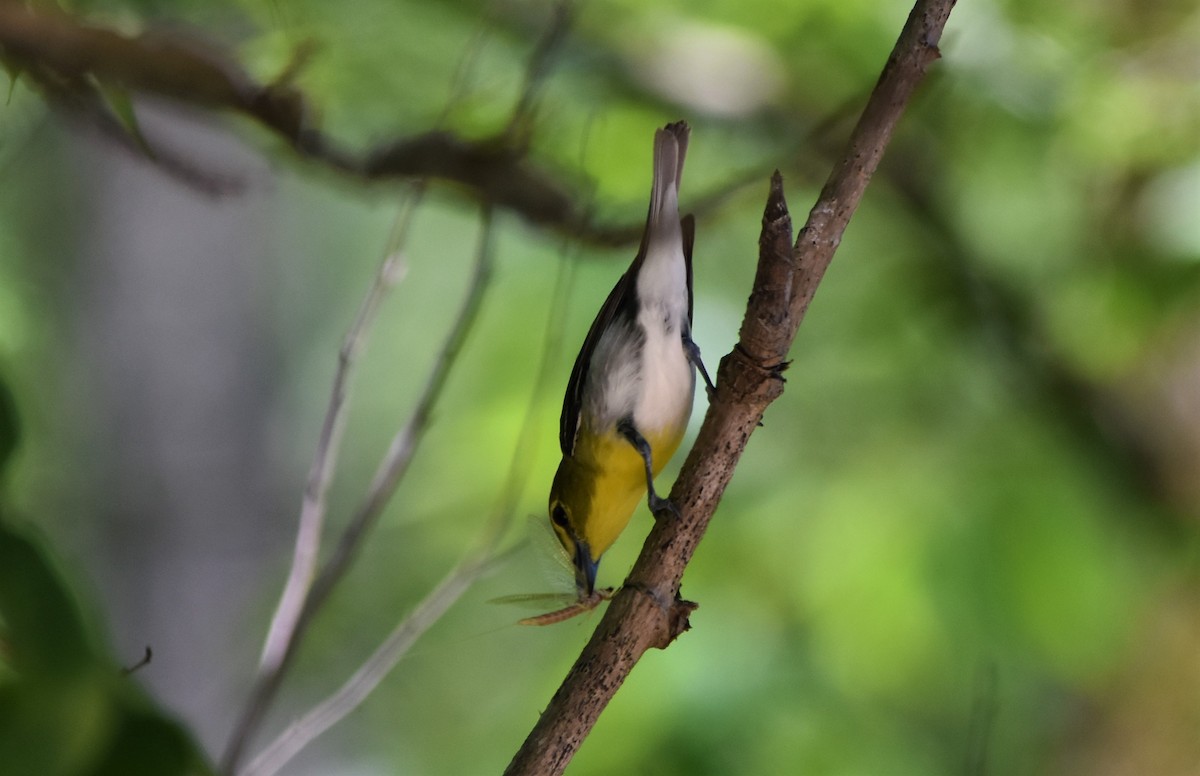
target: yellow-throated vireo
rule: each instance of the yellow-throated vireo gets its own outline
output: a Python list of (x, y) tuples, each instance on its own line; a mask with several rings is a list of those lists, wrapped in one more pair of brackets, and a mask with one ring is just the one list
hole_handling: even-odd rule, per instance
[(691, 336), (693, 216), (679, 217), (678, 193), (690, 130), (683, 120), (656, 131), (654, 146), (653, 179), (648, 217), (638, 254), (609, 294), (589, 330), (574, 365), (564, 399), (560, 425), (561, 460), (550, 491), (549, 514), (554, 531), (574, 566), (579, 599), (593, 599), (598, 562), (628, 523), (644, 492), (656, 519), (677, 513), (673, 504), (656, 493), (653, 480), (680, 446), (692, 408), (696, 366), (711, 392), (712, 384)]

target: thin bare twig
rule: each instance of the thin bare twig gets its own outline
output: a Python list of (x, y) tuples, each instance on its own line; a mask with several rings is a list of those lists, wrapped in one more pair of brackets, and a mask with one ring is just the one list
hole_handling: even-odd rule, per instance
[[(462, 346), (476, 319), (493, 266), (492, 222), (490, 210), (485, 210), (480, 243), (466, 295), (415, 408), (405, 425), (396, 435), (373, 480), (366, 499), (352, 520), (333, 555), (314, 584), (297, 621), (298, 635), (345, 573), (361, 545), (361, 539), (377, 520), (412, 460), (428, 424), (428, 418)], [(454, 570), (393, 632), (381, 646), (338, 692), (312, 710), (258, 757), (245, 773), (273, 773), (305, 745), (355, 707), (364, 699), (416, 639), (455, 601), (486, 565), (486, 554), (475, 553)]]
[(487, 557), (472, 555), (453, 569), (389, 635), (381, 645), (339, 689), (289, 726), (241, 771), (239, 776), (273, 776), (307, 745), (350, 713), (369, 695), (423, 633), (431, 627), (488, 567)]
[(492, 270), (492, 210), (485, 206), (480, 249), (468, 290), (454, 324), (434, 363), (429, 377), (410, 417), (394, 437), (370, 484), (366, 498), (352, 518), (333, 553), (314, 583), (300, 621), (307, 620), (305, 614), (317, 610), (342, 577), (361, 546), (363, 537), (380, 515), (411, 462), (419, 444), (428, 428), (430, 415), (461, 349), (476, 319)]
[(361, 704), (415, 643), (497, 559), (496, 550), (512, 524), (522, 492), (527, 483), (542, 431), (535, 418), (550, 383), (562, 339), (561, 321), (565, 315), (567, 295), (565, 291), (572, 265), (565, 252), (552, 300), (541, 361), (505, 482), (488, 522), (475, 545), (458, 564), (392, 631), (381, 645), (340, 688), (290, 725), (255, 757), (240, 776), (270, 776), (280, 770), (292, 757)]
[[(258, 679), (246, 708), (234, 731), (222, 764), (222, 772), (233, 773), (249, 741), (261, 723), (311, 621), (348, 570), (365, 537), (379, 517), (408, 468), (428, 424), (429, 415), (477, 313), (491, 271), (492, 255), (492, 204), (485, 200), (481, 243), (466, 300), (410, 418), (394, 438), (370, 485), (367, 496), (344, 530), (334, 552), (313, 580), (325, 511), (325, 495), (334, 466), (343, 419), (346, 377), (380, 300), (397, 268), (390, 260), (397, 253), (404, 227), (396, 229), (388, 256), (368, 294), (342, 350), (326, 417), (307, 486), (292, 570), (269, 634)], [(356, 706), (399, 658), (407, 647), (432, 621), (412, 627), (405, 619), (363, 668), (334, 696), (309, 716), (320, 723), (309, 728), (317, 735), (340, 717), (332, 710)], [(514, 109), (511, 127), (523, 122), (536, 108), (536, 93), (546, 76), (549, 58), (566, 33), (569, 0), (563, 0), (553, 22), (531, 57), (522, 94)], [(480, 551), (459, 566), (463, 573), (452, 573), (412, 616), (416, 617), (444, 611), (475, 577), (507, 527), (507, 520), (495, 515)], [(462, 89), (470, 63), (464, 62), (455, 75), (454, 93)], [(292, 754), (307, 742), (293, 735), (286, 743)], [(418, 191), (424, 191), (424, 178)]]
[(268, 632), (260, 662), (260, 672), (275, 671), (282, 661), (288, 642), (293, 639), (297, 622), (316, 570), (326, 515), (326, 498), (335, 468), (346, 417), (345, 411), (350, 379), (359, 355), (364, 348), (377, 311), (384, 297), (405, 272), (405, 262), (401, 249), (423, 195), (424, 187), (418, 185), (399, 215), (384, 258), (338, 353), (338, 361), (329, 400), (313, 460), (306, 481), (291, 569)]
[[(334, 471), (345, 419), (344, 411), (350, 374), (358, 355), (365, 346), (367, 336), (379, 305), (385, 295), (404, 273), (405, 267), (401, 250), (427, 186), (423, 178), (415, 186), (410, 198), (396, 219), (383, 261), (340, 350), (329, 402), (314, 457), (306, 483), (292, 565), (266, 639), (260, 665), (262, 671), (276, 670), (295, 631), (295, 625), (310, 589), (318, 560), (326, 510), (326, 496)], [(461, 60), (452, 80), (451, 93), (440, 123), (462, 95), (478, 47), (472, 46)], [(302, 58), (296, 57), (294, 63), (276, 79), (276, 83), (289, 83)]]
[(696, 605), (679, 598), (681, 578), (712, 516), (750, 436), (760, 422), (765, 408), (783, 392), (782, 370), (800, 322), (908, 102), (930, 64), (938, 57), (937, 43), (955, 0), (918, 0), (850, 138), (848, 150), (833, 170), (793, 247), (790, 221), (779, 173), (773, 177), (763, 221), (758, 270), (737, 347), (721, 360), (716, 392), (698, 437), (670, 494), (681, 513), (679, 519), (656, 521), (623, 588), (614, 598), (590, 640), (505, 772), (511, 776), (551, 776), (562, 773), (601, 713), (639, 659), (650, 647), (664, 648), (689, 627), (688, 616)]
[(151, 663), (153, 656), (152, 648), (149, 645), (145, 646), (143, 656), (135, 664), (121, 669), (121, 675), (126, 676), (133, 674)]
[(259, 726), (283, 679), (314, 616), (343, 577), (360, 548), (365, 535), (378, 519), (408, 467), (428, 426), (430, 415), (477, 315), (491, 271), (491, 225), (490, 210), (485, 210), (481, 248), (466, 297), (411, 415), (394, 437), (373, 478), (364, 501), (355, 512), (333, 553), (314, 581), (294, 622), (291, 638), (286, 640), (276, 662), (261, 671), (243, 715), (234, 729), (234, 734), (222, 762), (222, 773), (233, 774), (246, 746)]

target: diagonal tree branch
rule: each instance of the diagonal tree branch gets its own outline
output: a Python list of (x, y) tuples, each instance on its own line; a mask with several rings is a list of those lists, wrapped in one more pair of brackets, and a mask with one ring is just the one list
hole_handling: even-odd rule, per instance
[(680, 508), (680, 519), (656, 522), (622, 590), (616, 595), (587, 645), (506, 770), (508, 776), (561, 774), (641, 655), (653, 647), (664, 648), (688, 627), (688, 616), (696, 605), (678, 598), (682, 575), (718, 504), (751, 433), (756, 429), (767, 406), (783, 392), (782, 370), (800, 322), (908, 102), (929, 66), (939, 57), (937, 42), (956, 0), (917, 0), (849, 141), (849, 147), (832, 172), (794, 245), (780, 174), (772, 178), (760, 240), (760, 259), (737, 347), (721, 360), (716, 395), (670, 496)]

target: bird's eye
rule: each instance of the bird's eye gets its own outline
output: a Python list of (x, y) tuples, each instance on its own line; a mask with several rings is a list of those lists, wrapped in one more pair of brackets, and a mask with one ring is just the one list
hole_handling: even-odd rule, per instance
[(562, 505), (556, 503), (551, 510), (551, 519), (554, 524), (564, 529), (568, 529), (568, 520), (566, 512)]

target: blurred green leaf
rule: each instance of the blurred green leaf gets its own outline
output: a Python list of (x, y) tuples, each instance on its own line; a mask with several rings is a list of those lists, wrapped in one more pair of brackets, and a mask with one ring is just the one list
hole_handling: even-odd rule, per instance
[(99, 93), (118, 121), (136, 145), (147, 157), (154, 158), (155, 154), (145, 137), (140, 126), (132, 97), (129, 91), (122, 86), (104, 80), (96, 79), (95, 85)]
[(40, 548), (33, 540), (5, 522), (0, 522), (0, 614), (8, 632), (9, 660), (14, 670), (24, 677), (59, 676), (92, 669), (95, 659), (76, 601), (70, 594)]
[(7, 467), (20, 441), (20, 426), (15, 397), (4, 374), (0, 372), (0, 486), (2, 486)]
[(0, 677), (0, 759), (6, 776), (199, 776), (211, 773), (194, 743), (181, 727), (154, 707), (128, 676), (96, 649), (85, 627), (78, 604), (38, 542), (4, 521), (0, 521), (0, 624), (5, 648), (3, 655), (7, 670)]

